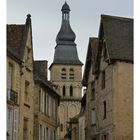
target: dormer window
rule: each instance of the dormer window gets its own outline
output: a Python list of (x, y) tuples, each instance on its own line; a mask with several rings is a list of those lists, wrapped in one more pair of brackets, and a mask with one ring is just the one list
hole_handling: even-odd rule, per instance
[(64, 67), (61, 71), (61, 79), (66, 79), (66, 69)]
[(106, 45), (105, 39), (103, 42), (103, 59), (105, 62), (108, 58), (107, 50)]
[(69, 74), (69, 79), (74, 79), (74, 71), (71, 67)]

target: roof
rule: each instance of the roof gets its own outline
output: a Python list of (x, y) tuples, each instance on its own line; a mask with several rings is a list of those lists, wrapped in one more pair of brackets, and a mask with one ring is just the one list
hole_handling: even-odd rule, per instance
[(27, 36), (28, 28), (31, 24), (31, 20), (30, 17), (31, 17), (28, 13), (27, 17), (26, 22), (25, 24), (17, 25), (18, 24), (13, 24), (7, 25), (7, 50), (8, 54), (10, 53), (12, 55), (16, 58), (20, 60), (22, 60), (22, 56), (23, 58), (25, 44), (24, 44), (26, 40)]
[[(70, 9), (68, 4), (65, 2), (66, 3), (62, 6), (62, 18), (62, 22), (60, 30), (57, 35), (56, 39), (56, 43), (59, 44), (76, 44), (74, 43), (76, 36), (72, 29), (71, 28), (69, 20), (69, 13)], [(65, 14), (65, 11), (63, 11), (64, 10), (68, 10), (67, 14)]]
[(62, 7), (62, 11), (65, 10), (71, 11), (70, 10), (70, 8), (68, 4), (67, 3), (66, 1)]
[(48, 61), (44, 60), (39, 60), (37, 61), (38, 60), (34, 61), (33, 65), (34, 63), (34, 73), (38, 75), (40, 77), (45, 77), (47, 79), (48, 76), (47, 75), (48, 71), (47, 73), (48, 69), (48, 67), (47, 69), (48, 65), (47, 67)]
[(76, 46), (72, 45), (57, 45), (55, 49), (54, 60), (53, 59), (53, 64), (61, 64), (76, 65), (83, 65), (81, 61), (79, 60), (77, 51)]
[(48, 88), (56, 95), (59, 97), (60, 97), (54, 89), (53, 90), (54, 84), (52, 82), (47, 80), (47, 61), (34, 61), (34, 79), (36, 83), (40, 83), (47, 87)]
[(74, 43), (76, 36), (72, 29), (70, 25), (69, 20), (63, 20), (62, 23), (60, 30), (57, 35), (56, 39), (56, 43), (59, 44), (76, 44)]
[(106, 46), (108, 50), (109, 56), (110, 59), (114, 60), (118, 60), (133, 61), (133, 19), (130, 18), (118, 17), (106, 15), (101, 15), (101, 27), (100, 32), (103, 28), (104, 39), (105, 39)]
[(95, 64), (97, 55), (98, 47), (98, 38), (94, 37), (90, 37), (89, 40), (88, 48), (87, 53), (85, 65), (84, 73), (82, 82), (83, 86), (87, 86), (86, 85), (88, 81), (88, 77), (89, 71), (92, 65), (93, 70), (95, 68)]
[[(60, 30), (57, 35), (56, 40), (57, 46), (56, 44), (54, 58), (53, 62), (50, 67), (50, 69), (53, 64), (60, 64), (77, 65), (83, 65), (81, 61), (79, 60), (77, 50), (76, 45), (74, 41), (75, 41), (76, 36), (72, 29), (71, 28), (69, 20), (69, 14), (68, 16), (69, 12), (68, 14), (67, 12), (67, 18), (65, 17), (66, 15), (63, 14), (65, 14), (62, 10), (62, 24)], [(64, 9), (69, 7), (66, 2), (63, 6)]]
[(13, 55), (19, 59), (21, 59), (22, 53), (23, 53), (22, 50), (22, 46), (24, 33), (25, 29), (25, 25), (7, 25), (7, 47), (8, 51), (12, 53)]

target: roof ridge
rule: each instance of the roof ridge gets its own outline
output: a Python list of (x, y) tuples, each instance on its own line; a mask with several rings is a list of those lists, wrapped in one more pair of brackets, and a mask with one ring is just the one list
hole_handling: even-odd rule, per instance
[(130, 21), (134, 19), (133, 18), (125, 17), (115, 16), (109, 15), (101, 14), (101, 19), (112, 18), (113, 19), (126, 20)]

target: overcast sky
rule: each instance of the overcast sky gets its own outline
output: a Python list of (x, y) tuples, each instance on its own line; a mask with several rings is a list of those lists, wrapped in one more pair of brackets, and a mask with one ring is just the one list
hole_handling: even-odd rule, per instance
[[(55, 40), (58, 32), (59, 32), (61, 25), (61, 10), (63, 3), (64, 5), (65, 0), (7, 0), (7, 23), (10, 24), (24, 24), (26, 19), (26, 14), (30, 13), (32, 17), (33, 42), (34, 54), (34, 58), (36, 59), (42, 60), (47, 60), (49, 61), (49, 67), (53, 60), (54, 54), (54, 49), (56, 45), (56, 44)], [(98, 35), (100, 19), (100, 15), (103, 14), (112, 15), (114, 16), (133, 17), (133, 0), (66, 0), (69, 5), (71, 10), (70, 15), (70, 23), (72, 28), (76, 35), (76, 41), (78, 53), (80, 60), (84, 63), (86, 62), (85, 61), (87, 50), (88, 45), (89, 37), (97, 37)]]

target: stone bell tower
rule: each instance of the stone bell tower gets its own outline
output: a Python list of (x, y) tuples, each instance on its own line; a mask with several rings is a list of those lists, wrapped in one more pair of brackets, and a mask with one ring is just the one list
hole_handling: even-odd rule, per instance
[(61, 97), (60, 102), (59, 113), (58, 111), (60, 121), (60, 125), (58, 128), (58, 138), (59, 140), (63, 140), (65, 135), (67, 132), (67, 123), (69, 119), (75, 116), (79, 113), (80, 109), (80, 102), (79, 102), (82, 96), (82, 87), (81, 83), (82, 79), (82, 62), (79, 60), (76, 46), (75, 41), (76, 36), (72, 29), (71, 30), (70, 21), (70, 9), (69, 5), (65, 2), (65, 3), (62, 7), (62, 22), (60, 30), (57, 35), (56, 40), (56, 44), (54, 58), (53, 62), (50, 67), (50, 76), (51, 80), (56, 86), (57, 90)]

